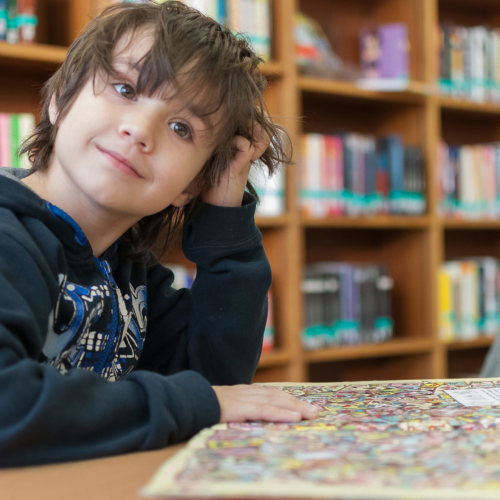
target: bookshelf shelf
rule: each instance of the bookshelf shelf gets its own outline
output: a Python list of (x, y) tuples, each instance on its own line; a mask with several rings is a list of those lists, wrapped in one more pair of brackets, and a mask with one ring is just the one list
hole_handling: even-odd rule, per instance
[(450, 110), (458, 112), (473, 113), (477, 114), (500, 115), (500, 103), (490, 103), (476, 102), (468, 100), (450, 97), (446, 97), (440, 96), (438, 99), (441, 108), (445, 110)]
[(259, 368), (265, 368), (277, 366), (281, 366), (287, 364), (290, 360), (290, 354), (283, 350), (274, 350), (274, 351), (263, 353), (260, 359), (259, 364)]
[(287, 215), (281, 215), (283, 216), (271, 217), (256, 216), (255, 221), (257, 226), (260, 228), (285, 227), (289, 219)]
[(298, 78), (298, 88), (303, 92), (340, 96), (380, 102), (411, 103), (423, 103), (425, 97), (428, 93), (427, 88), (424, 84), (417, 82), (410, 82), (406, 90), (398, 92), (388, 92), (365, 90), (350, 82), (338, 81), (320, 78), (302, 76)]
[(301, 221), (302, 225), (307, 228), (370, 228), (393, 229), (419, 229), (428, 227), (430, 223), (430, 219), (426, 216), (418, 217), (390, 216), (358, 217), (316, 218), (302, 216)]
[(305, 352), (304, 357), (305, 361), (309, 363), (322, 362), (340, 360), (371, 358), (405, 355), (426, 353), (430, 352), (433, 346), (433, 341), (429, 338), (399, 338), (387, 342), (375, 344), (364, 344), (352, 346), (344, 346), (313, 351)]
[(444, 229), (451, 230), (455, 229), (458, 230), (466, 229), (471, 230), (491, 229), (492, 230), (500, 229), (500, 220), (470, 220), (441, 219), (441, 223)]
[(478, 348), (485, 348), (491, 346), (495, 340), (494, 337), (480, 337), (480, 338), (469, 340), (456, 341), (451, 343), (445, 343), (443, 342), (445, 346), (448, 351), (463, 350), (473, 349)]
[(269, 61), (259, 66), (259, 68), (264, 75), (269, 78), (274, 78), (283, 76), (284, 70), (284, 66), (281, 62), (275, 61)]
[(9, 44), (5, 42), (0, 42), (0, 63), (3, 65), (10, 62), (19, 65), (23, 64), (31, 68), (37, 63), (45, 66), (49, 65), (51, 70), (58, 66), (63, 62), (68, 48), (43, 44)]

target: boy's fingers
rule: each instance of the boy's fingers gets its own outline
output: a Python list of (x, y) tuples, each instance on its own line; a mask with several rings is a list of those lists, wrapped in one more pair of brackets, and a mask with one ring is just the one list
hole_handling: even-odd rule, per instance
[(235, 161), (239, 164), (246, 165), (253, 160), (254, 155), (255, 157), (255, 147), (251, 144), (249, 140), (241, 136), (236, 136), (233, 143), (237, 151), (235, 157)]
[(245, 410), (245, 416), (247, 420), (260, 420), (272, 422), (296, 422), (302, 419), (300, 412), (296, 412), (270, 405), (264, 404), (249, 403)]
[(279, 390), (266, 388), (255, 388), (255, 392), (249, 389), (244, 397), (249, 401), (257, 403), (263, 403), (291, 411), (299, 412), (303, 418), (315, 418), (318, 413), (318, 408)]
[(261, 125), (256, 123), (254, 126), (252, 138), (252, 143), (256, 149), (256, 153), (260, 153), (255, 159), (259, 158), (269, 146), (271, 142), (271, 138), (269, 136), (267, 132), (265, 132)]

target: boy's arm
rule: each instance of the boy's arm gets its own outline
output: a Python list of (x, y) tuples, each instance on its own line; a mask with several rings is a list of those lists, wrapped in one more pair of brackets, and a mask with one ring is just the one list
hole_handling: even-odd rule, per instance
[(74, 368), (63, 375), (56, 368), (38, 362), (46, 335), (48, 318), (59, 288), (52, 263), (47, 261), (38, 248), (19, 232), (14, 235), (1, 232), (0, 241), (0, 467), (14, 466), (92, 458), (140, 450), (157, 448), (186, 439), (204, 427), (220, 421), (220, 410), (216, 395), (206, 380), (197, 373), (190, 371), (167, 377), (145, 371), (134, 372), (122, 381), (110, 382), (93, 372)]
[(195, 370), (215, 385), (250, 383), (255, 372), (260, 355), (267, 314), (267, 295), (271, 282), (271, 272), (262, 244), (262, 237), (254, 221), (256, 202), (248, 193), (244, 198), (243, 207), (221, 207), (207, 204), (194, 220), (184, 229), (183, 248), (187, 257), (197, 264), (197, 275), (191, 290), (184, 289), (176, 291), (171, 288), (172, 272), (160, 266), (151, 269), (148, 280), (148, 331), (143, 353), (138, 367), (167, 374), (187, 369)]

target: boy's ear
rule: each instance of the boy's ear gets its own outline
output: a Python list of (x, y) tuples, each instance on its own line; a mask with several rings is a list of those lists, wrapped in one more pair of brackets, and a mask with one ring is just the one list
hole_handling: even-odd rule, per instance
[(199, 177), (197, 176), (187, 187), (186, 189), (175, 198), (171, 204), (176, 207), (180, 208), (188, 204), (191, 200), (195, 198), (200, 194), (201, 190), (199, 186)]
[(49, 119), (52, 125), (54, 125), (56, 121), (58, 113), (58, 110), (56, 104), (56, 99), (54, 94), (53, 94), (50, 100), (48, 111), (49, 115)]

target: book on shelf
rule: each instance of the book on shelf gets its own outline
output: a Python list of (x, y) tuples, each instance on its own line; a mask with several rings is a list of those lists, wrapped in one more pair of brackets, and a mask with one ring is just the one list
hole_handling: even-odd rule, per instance
[[(266, 61), (271, 60), (271, 15), (270, 0), (179, 0), (187, 5), (198, 10), (204, 14), (214, 19), (221, 24), (248, 37), (252, 46), (256, 53)], [(137, 3), (146, 3), (150, 0), (112, 0), (112, 3), (126, 2)], [(169, 0), (159, 0), (160, 3)]]
[(391, 314), (391, 291), (393, 287), (393, 281), (386, 266), (371, 264), (353, 264), (341, 262), (325, 262), (306, 266), (301, 287), (304, 297), (304, 312), (305, 324), (302, 336), (302, 342), (305, 349), (312, 350), (341, 345), (351, 345), (390, 340), (393, 332), (393, 320)]
[(500, 268), (498, 260), (492, 257), (477, 257), (477, 258), (449, 261), (441, 265), (439, 272), (439, 296), (440, 318), (439, 330), (441, 339), (446, 342), (451, 342), (459, 340), (472, 340), (484, 336), (495, 336), (500, 326)]
[(6, 41), (13, 44), (18, 43), (36, 43), (36, 38), (38, 21), (37, 12), (37, 0), (0, 0), (0, 41)]
[(415, 146), (404, 146), (400, 137), (394, 134), (378, 139), (370, 135), (351, 134), (323, 135), (319, 134), (306, 134), (301, 136), (300, 189), (300, 201), (302, 212), (310, 217), (353, 216), (387, 214), (421, 215), (426, 209), (424, 164), (420, 148)]
[(272, 177), (267, 176), (267, 167), (261, 164), (257, 160), (252, 166), (250, 171), (249, 178), (258, 195), (260, 200), (256, 211), (256, 215), (262, 217), (276, 217), (285, 214), (285, 169), (280, 167)]
[(440, 25), (440, 68), (439, 89), (443, 94), (470, 99), (481, 102), (486, 101), (500, 101), (500, 30), (482, 26), (464, 27), (449, 23)]
[(272, 289), (270, 289), (268, 293), (268, 312), (264, 335), (262, 350), (263, 353), (273, 351), (275, 342), (275, 330), (274, 317), (273, 294)]
[(372, 27), (365, 27), (360, 32), (360, 56), (363, 78), (357, 81), (358, 86), (370, 90), (385, 90), (392, 91), (403, 90), (408, 86), (409, 78), (409, 45), (408, 26), (403, 23), (393, 23)]
[(35, 118), (33, 114), (27, 113), (14, 114), (0, 113), (0, 167), (8, 167), (31, 168), (27, 156), (19, 157), (17, 153), (18, 148), (24, 140), (32, 131), (35, 125)]
[(438, 152), (437, 171), (439, 203), (439, 211), (443, 216), (467, 219), (478, 219), (482, 218), (495, 219), (500, 217), (500, 143), (478, 145), (454, 146), (441, 142)]

